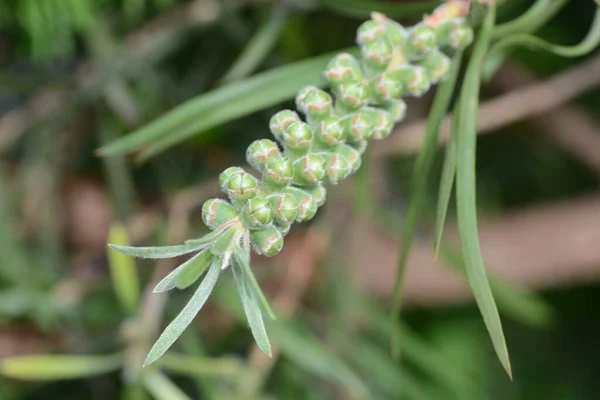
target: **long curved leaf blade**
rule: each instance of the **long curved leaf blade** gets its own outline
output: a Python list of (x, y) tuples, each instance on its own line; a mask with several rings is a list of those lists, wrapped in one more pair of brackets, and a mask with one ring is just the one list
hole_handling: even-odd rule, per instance
[(149, 374), (144, 374), (142, 382), (144, 386), (153, 397), (157, 400), (192, 400), (185, 393), (166, 376), (160, 372), (156, 371)]
[(198, 251), (205, 247), (204, 245), (195, 243), (189, 243), (189, 244), (169, 246), (145, 247), (140, 247), (124, 246), (113, 244), (107, 244), (110, 248), (118, 252), (126, 255), (140, 258), (155, 259), (165, 259), (172, 258)]
[[(128, 313), (132, 314), (136, 311), (140, 295), (140, 285), (134, 261), (131, 258), (117, 252), (109, 251), (108, 253), (109, 267), (114, 289), (117, 297), (123, 309)], [(121, 245), (129, 245), (129, 237), (126, 229), (121, 223), (116, 223), (111, 226), (109, 233), (109, 241)]]
[(249, 288), (259, 300), (264, 311), (272, 320), (276, 320), (276, 316), (269, 303), (266, 297), (262, 291), (258, 282), (250, 267), (249, 261), (249, 254), (239, 247), (237, 247), (233, 254), (236, 261), (240, 266), (240, 269), (244, 276)]
[(206, 276), (194, 294), (183, 309), (171, 323), (167, 327), (160, 336), (150, 351), (144, 363), (144, 367), (159, 359), (171, 346), (189, 325), (206, 302), (217, 282), (222, 268), (218, 262), (213, 262)]
[(237, 263), (235, 263), (232, 268), (235, 282), (249, 326), (258, 347), (267, 355), (271, 357), (272, 353), (270, 344), (262, 316), (260, 306), (253, 292), (249, 289), (241, 266)]
[(421, 17), (422, 15), (431, 11), (442, 2), (440, 1), (432, 1), (408, 3), (397, 3), (366, 0), (324, 0), (324, 5), (338, 13), (354, 17), (363, 18), (369, 17), (371, 12), (375, 11), (383, 13), (390, 17), (396, 18), (415, 17)]
[[(448, 78), (439, 86), (428, 120), (425, 138), (414, 166), (411, 188), (411, 195), (408, 208), (403, 225), (400, 246), (400, 256), (396, 272), (392, 316), (393, 326), (397, 326), (401, 305), (402, 286), (405, 269), (417, 228), (418, 222), (422, 212), (431, 170), (437, 146), (440, 126), (449, 106), (460, 69), (462, 53), (457, 53), (453, 59)], [(398, 336), (392, 331), (392, 353), (398, 357), (399, 349)]]
[(464, 84), (460, 96), (458, 108), (459, 128), (457, 162), (457, 202), (459, 231), (468, 279), (475, 298), (490, 336), (497, 355), (506, 372), (512, 378), (510, 361), (501, 322), (496, 304), (493, 297), (483, 262), (478, 235), (476, 207), (475, 172), (476, 129), (478, 101), (481, 76), (481, 67), (489, 46), (495, 20), (495, 7), (492, 2), (488, 8), (483, 24), (473, 49), (472, 55), (467, 67)]
[(457, 109), (453, 113), (452, 124), (450, 138), (445, 151), (444, 160), (438, 193), (438, 199), (436, 213), (434, 252), (436, 260), (438, 255), (442, 239), (444, 227), (455, 177), (456, 175), (456, 158), (458, 130), (458, 124)]
[(206, 255), (207, 251), (210, 254), (207, 250), (203, 250), (203, 252), (196, 255), (189, 259), (185, 262), (172, 271), (159, 282), (153, 290), (153, 293), (162, 293), (173, 289), (179, 286), (177, 280), (180, 274), (189, 267), (190, 264), (197, 263), (199, 258), (202, 254)]
[(177, 289), (184, 289), (190, 286), (200, 278), (200, 277), (214, 260), (214, 257), (209, 250), (205, 250), (197, 256), (185, 263), (186, 264), (175, 278)]
[(0, 375), (14, 379), (29, 381), (52, 381), (82, 378), (106, 373), (114, 371), (120, 368), (123, 362), (123, 354), (119, 354), (98, 356), (94, 355), (71, 356), (65, 355), (38, 355), (9, 357), (5, 358), (0, 361)]
[[(236, 82), (191, 99), (149, 124), (99, 149), (98, 153), (103, 156), (123, 155), (149, 145), (146, 153), (148, 157), (184, 141), (197, 134), (227, 122), (271, 106), (294, 97), (299, 90), (308, 85), (324, 85), (325, 81), (322, 76), (322, 72), (332, 57), (340, 52), (335, 52), (275, 69), (255, 76), (240, 82)], [(356, 47), (342, 51), (358, 53)]]

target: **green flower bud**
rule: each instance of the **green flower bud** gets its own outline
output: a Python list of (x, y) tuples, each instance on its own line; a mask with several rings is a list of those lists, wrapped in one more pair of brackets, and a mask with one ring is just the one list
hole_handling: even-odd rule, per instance
[(337, 95), (337, 101), (346, 108), (351, 110), (355, 110), (367, 104), (369, 100), (369, 91), (367, 86), (363, 82), (354, 81), (340, 84), (336, 91)]
[(220, 174), (219, 178), (219, 182), (222, 189), (225, 190), (227, 181), (232, 177), (239, 174), (244, 174), (245, 172), (242, 168), (238, 167), (229, 167)]
[(202, 217), (206, 226), (212, 229), (216, 229), (218, 227), (239, 217), (238, 211), (229, 203), (222, 199), (214, 198), (216, 199), (210, 199), (205, 202), (202, 208)]
[(344, 124), (342, 119), (336, 118), (327, 118), (320, 123), (317, 133), (317, 138), (320, 143), (328, 147), (336, 145), (344, 142), (346, 135)]
[[(347, 177), (352, 171), (351, 167), (349, 163), (346, 158), (337, 153), (332, 153), (328, 152), (323, 156), (325, 163), (326, 173), (330, 183), (336, 184)], [(319, 205), (320, 205), (318, 199), (315, 199)]]
[(418, 58), (434, 50), (437, 44), (437, 38), (436, 31), (432, 28), (423, 24), (421, 24), (414, 27), (407, 42), (406, 48), (409, 56), (409, 58)]
[(395, 77), (392, 73), (385, 73), (380, 74), (376, 79), (372, 81), (372, 90), (376, 97), (380, 101), (389, 101), (401, 98), (403, 94), (403, 85), (395, 79)]
[(313, 184), (322, 180), (325, 174), (325, 168), (323, 158), (315, 154), (309, 154), (301, 158), (294, 162), (294, 183), (303, 185), (306, 184)]
[(310, 122), (319, 122), (330, 116), (332, 109), (332, 97), (326, 92), (317, 88), (317, 90), (311, 92), (305, 96), (303, 103), (304, 112)]
[(303, 122), (291, 122), (283, 132), (282, 137), (282, 142), (286, 148), (295, 151), (305, 151), (309, 149), (312, 143), (313, 136), (313, 132), (310, 126)]
[(270, 140), (266, 139), (261, 139), (253, 142), (248, 148), (246, 154), (246, 158), (250, 165), (262, 172), (269, 159), (280, 157), (280, 152), (278, 147), (276, 143)]
[(390, 114), (392, 119), (395, 123), (399, 122), (404, 119), (406, 115), (407, 106), (403, 99), (399, 99), (384, 103), (384, 107)]
[(316, 202), (310, 194), (304, 190), (293, 186), (291, 186), (284, 189), (283, 193), (289, 194), (295, 198), (298, 204), (298, 216), (296, 221), (299, 222), (312, 219), (316, 213), (318, 207)]
[(287, 186), (293, 178), (293, 169), (292, 164), (287, 157), (280, 156), (274, 157), (268, 160), (263, 173), (263, 182), (269, 185), (279, 187)]
[(326, 199), (327, 190), (323, 184), (319, 183), (319, 184), (309, 186), (305, 188), (305, 191), (311, 195), (317, 206), (317, 208), (321, 206), (325, 203)]
[(404, 65), (399, 67), (390, 73), (395, 80), (402, 83), (404, 92), (416, 97), (420, 97), (429, 90), (431, 83), (428, 78), (427, 72), (423, 67), (412, 65)]
[(363, 23), (359, 27), (357, 31), (357, 43), (362, 45), (366, 43), (371, 42), (378, 38), (384, 34), (386, 30), (386, 24), (372, 20), (368, 20)]
[(306, 86), (299, 91), (295, 99), (296, 107), (300, 112), (306, 113), (305, 102), (306, 97), (315, 91), (321, 90), (320, 89), (314, 86)]
[(237, 202), (245, 201), (257, 195), (258, 183), (255, 177), (247, 173), (243, 172), (244, 173), (239, 173), (232, 176), (227, 179), (224, 185), (224, 190), (232, 201)]
[(336, 146), (332, 151), (343, 156), (344, 156), (349, 163), (352, 173), (356, 172), (360, 168), (361, 162), (361, 157), (359, 152), (354, 148), (347, 144), (341, 144)]
[(473, 35), (473, 30), (466, 20), (459, 18), (447, 20), (439, 24), (436, 31), (437, 40), (440, 46), (453, 48), (459, 50), (467, 47), (472, 43), (474, 34)]
[(327, 80), (330, 84), (334, 88), (343, 83), (355, 81), (359, 81), (363, 79), (363, 74), (359, 63), (355, 58), (355, 57), (347, 53), (341, 53), (332, 59), (325, 70), (324, 75)]
[(295, 111), (289, 110), (278, 111), (271, 119), (270, 122), (270, 129), (274, 136), (281, 142), (282, 140), (282, 135), (284, 131), (291, 123), (301, 121), (300, 117), (298, 115)]
[(390, 113), (386, 111), (374, 108), (369, 107), (363, 109), (362, 112), (370, 118), (373, 123), (373, 139), (380, 140), (388, 137), (392, 130), (394, 124), (392, 117)]
[(386, 37), (380, 37), (371, 42), (365, 44), (361, 46), (361, 50), (363, 61), (365, 67), (376, 72), (382, 72), (391, 60), (393, 49), (392, 45)]
[(289, 232), (291, 228), (292, 224), (292, 222), (284, 223), (276, 222), (274, 226), (280, 231), (283, 236), (286, 236)]
[(406, 41), (408, 34), (405, 28), (401, 25), (393, 20), (378, 12), (373, 12), (371, 15), (372, 20), (377, 23), (385, 26), (385, 37), (389, 40), (393, 47), (395, 47)]
[(363, 140), (369, 140), (373, 135), (374, 122), (369, 115), (362, 110), (358, 112), (353, 114), (352, 114), (345, 119), (346, 127), (346, 134), (348, 142), (357, 142)]
[(282, 233), (274, 226), (269, 226), (258, 230), (251, 231), (250, 236), (253, 247), (256, 253), (262, 255), (269, 257), (273, 256), (279, 253), (283, 247), (284, 242)]
[(445, 78), (450, 68), (451, 62), (450, 58), (438, 50), (434, 50), (425, 56), (419, 63), (423, 67), (426, 69), (429, 79), (432, 83), (436, 83), (440, 80)]
[(259, 197), (255, 197), (248, 200), (244, 209), (244, 217), (246, 225), (249, 229), (259, 229), (271, 223), (274, 217), (269, 201)]
[(299, 206), (298, 202), (295, 197), (287, 193), (275, 193), (277, 194), (270, 195), (267, 199), (269, 202), (274, 213), (275, 221), (283, 224), (292, 222), (298, 217), (299, 211)]

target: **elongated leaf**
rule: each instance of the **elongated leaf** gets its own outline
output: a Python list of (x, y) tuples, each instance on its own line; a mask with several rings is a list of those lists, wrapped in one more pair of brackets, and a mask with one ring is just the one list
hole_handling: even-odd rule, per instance
[(207, 249), (192, 259), (185, 263), (186, 264), (175, 278), (177, 288), (184, 289), (190, 286), (200, 278), (200, 277), (214, 260), (215, 259), (211, 252)]
[(405, 17), (421, 17), (422, 15), (431, 11), (442, 2), (438, 1), (432, 1), (408, 3), (394, 3), (390, 1), (354, 0), (323, 0), (325, 6), (341, 14), (361, 18), (368, 18), (371, 12), (376, 11), (383, 13), (390, 17), (398, 18)]
[(151, 372), (153, 373), (143, 375), (143, 382), (144, 386), (153, 397), (157, 400), (192, 400), (180, 389), (166, 376), (160, 372)]
[[(155, 121), (128, 135), (100, 149), (99, 154), (103, 156), (117, 156), (137, 150), (149, 145), (144, 154), (145, 159), (166, 149), (184, 141), (197, 134), (219, 125), (276, 104), (294, 97), (299, 90), (308, 85), (324, 85), (325, 81), (322, 76), (322, 72), (332, 57), (340, 52), (335, 52), (275, 69), (212, 91), (189, 100)], [(358, 53), (356, 47), (342, 51)]]
[(259, 300), (264, 312), (273, 320), (276, 320), (276, 315), (271, 308), (269, 303), (254, 275), (249, 264), (249, 259), (250, 255), (248, 251), (244, 251), (241, 247), (236, 247), (233, 254), (236, 261), (240, 265), (240, 269), (244, 276), (249, 288), (254, 295)]
[(600, 6), (596, 11), (592, 25), (586, 37), (577, 45), (569, 46), (555, 45), (531, 35), (525, 34), (516, 34), (505, 37), (497, 42), (490, 50), (488, 56), (491, 60), (498, 54), (517, 47), (526, 47), (532, 49), (541, 49), (563, 57), (579, 57), (589, 53), (599, 46), (600, 42)]
[(481, 29), (473, 49), (472, 55), (467, 68), (465, 79), (460, 96), (458, 108), (458, 134), (457, 149), (457, 201), (459, 230), (466, 269), (470, 285), (488, 331), (498, 358), (508, 374), (512, 379), (511, 365), (499, 315), (486, 274), (481, 252), (478, 235), (476, 207), (475, 172), (476, 131), (479, 91), (481, 76), (481, 67), (489, 46), (495, 20), (495, 5), (490, 3)]
[(223, 227), (221, 226), (213, 231), (199, 238), (186, 240), (186, 244), (208, 245), (218, 238), (221, 234), (225, 232), (230, 226)]
[(434, 250), (435, 258), (437, 258), (442, 239), (444, 227), (448, 209), (456, 172), (456, 164), (458, 132), (458, 121), (457, 110), (454, 110), (453, 115), (450, 139), (447, 145), (445, 152), (444, 160), (438, 193), (438, 199), (436, 213), (435, 240), (434, 245)]
[(238, 293), (240, 297), (245, 314), (253, 336), (257, 345), (264, 353), (270, 357), (272, 356), (271, 348), (270, 344), (264, 323), (260, 306), (253, 292), (249, 289), (243, 272), (240, 265), (236, 263), (233, 265), (232, 269)]
[(280, 347), (283, 354), (303, 369), (329, 381), (338, 383), (348, 391), (353, 393), (359, 398), (367, 398), (367, 389), (363, 384), (361, 380), (337, 355), (332, 352), (315, 338), (302, 332), (301, 328), (282, 322), (275, 322), (268, 325)]
[(235, 243), (235, 236), (239, 234), (239, 230), (234, 228), (229, 228), (221, 235), (215, 240), (209, 250), (216, 256), (220, 256), (227, 252), (227, 251), (232, 250)]
[[(190, 264), (196, 264), (199, 262), (198, 258), (203, 256), (211, 255), (210, 251), (205, 249), (182, 264), (171, 272), (157, 284), (152, 293), (160, 293), (168, 291), (178, 287), (177, 281), (180, 274), (185, 270), (193, 267), (190, 267)], [(205, 269), (211, 263), (209, 262), (205, 267)]]
[(161, 369), (172, 372), (193, 376), (228, 376), (235, 375), (242, 371), (243, 365), (241, 361), (236, 358), (230, 357), (219, 357), (219, 358), (199, 356), (167, 352), (157, 362)]
[(119, 369), (123, 362), (123, 354), (119, 354), (99, 356), (91, 355), (74, 356), (66, 355), (39, 355), (8, 357), (0, 360), (0, 375), (10, 378), (29, 381), (52, 381), (82, 378), (111, 372)]
[[(136, 311), (140, 295), (140, 285), (134, 261), (129, 257), (117, 252), (109, 251), (108, 254), (109, 266), (115, 292), (124, 310), (131, 314)], [(124, 226), (120, 222), (112, 225), (109, 234), (109, 241), (118, 245), (129, 246), (129, 241), (128, 234)]]
[(145, 361), (144, 366), (148, 365), (160, 358), (171, 346), (189, 325), (206, 302), (217, 282), (222, 268), (218, 262), (213, 262), (206, 276), (194, 294), (183, 309), (171, 323), (167, 327), (160, 336), (150, 351)]
[[(404, 220), (400, 245), (400, 256), (396, 273), (392, 314), (393, 326), (397, 326), (401, 307), (402, 284), (407, 262), (420, 218), (422, 213), (430, 175), (437, 146), (440, 126), (449, 106), (460, 69), (462, 53), (456, 53), (447, 79), (439, 86), (428, 120), (426, 135), (413, 169), (409, 207)], [(400, 349), (397, 336), (392, 332), (392, 353), (398, 357)]]
[(195, 243), (188, 244), (169, 246), (145, 247), (139, 247), (123, 246), (115, 244), (109, 244), (108, 246), (112, 249), (118, 252), (126, 255), (140, 258), (157, 259), (163, 259), (172, 258), (191, 253), (197, 251), (199, 251), (206, 246)]

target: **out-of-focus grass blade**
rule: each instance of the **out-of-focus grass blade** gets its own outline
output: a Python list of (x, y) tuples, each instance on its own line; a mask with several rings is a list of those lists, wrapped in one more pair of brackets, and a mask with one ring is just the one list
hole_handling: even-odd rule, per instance
[(206, 249), (185, 263), (185, 266), (180, 271), (175, 278), (175, 283), (178, 289), (184, 289), (190, 286), (199, 279), (209, 266), (213, 262), (214, 258), (210, 251)]
[(377, 11), (385, 14), (390, 17), (398, 18), (409, 17), (421, 17), (422, 15), (431, 11), (441, 3), (441, 1), (431, 1), (408, 3), (395, 3), (388, 1), (356, 0), (323, 0), (323, 4), (330, 9), (344, 15), (361, 18), (368, 18), (373, 11)]
[(245, 274), (242, 270), (243, 267), (238, 263), (235, 263), (232, 267), (235, 282), (250, 329), (257, 345), (264, 353), (270, 357), (272, 356), (271, 347), (262, 316), (260, 306), (253, 292), (249, 289)]
[(52, 381), (82, 378), (106, 373), (114, 371), (120, 368), (123, 362), (123, 354), (119, 354), (99, 356), (91, 355), (74, 356), (66, 355), (39, 355), (8, 357), (0, 360), (0, 375), (14, 379), (30, 381)]
[(259, 301), (264, 311), (271, 319), (275, 320), (276, 316), (269, 303), (266, 297), (262, 291), (258, 282), (250, 267), (249, 260), (249, 254), (239, 247), (237, 247), (233, 254), (236, 261), (240, 266), (240, 270), (251, 291)]
[(436, 212), (435, 240), (434, 245), (434, 256), (437, 260), (439, 249), (442, 239), (444, 227), (455, 177), (456, 173), (456, 158), (458, 130), (458, 119), (456, 108), (453, 113), (452, 124), (450, 138), (445, 151), (444, 160), (438, 193), (438, 200)]
[(222, 357), (218, 358), (198, 356), (168, 352), (156, 362), (158, 366), (167, 371), (193, 376), (205, 376), (209, 375), (216, 376), (230, 376), (235, 375), (242, 371), (243, 364), (238, 359), (230, 357)]
[[(240, 82), (236, 82), (189, 100), (155, 121), (99, 149), (99, 154), (103, 156), (115, 156), (131, 152), (147, 146), (141, 157), (148, 158), (197, 134), (224, 123), (274, 105), (294, 97), (299, 90), (308, 85), (325, 85), (322, 72), (331, 58), (340, 52), (335, 52), (275, 69), (255, 76)], [(358, 54), (357, 48), (341, 50), (342, 51)]]
[[(555, 320), (555, 313), (548, 303), (535, 293), (502, 281), (492, 276), (490, 278), (490, 285), (499, 308), (503, 313), (517, 321), (535, 328), (542, 328), (547, 327)], [(444, 247), (441, 251), (442, 258), (450, 266), (462, 274), (466, 273), (463, 259), (459, 253), (448, 247)]]
[(145, 247), (141, 247), (123, 246), (111, 243), (108, 246), (115, 251), (125, 255), (141, 258), (156, 259), (163, 259), (172, 258), (198, 251), (205, 247), (205, 245), (193, 242), (188, 244), (169, 246)]
[(153, 372), (148, 374), (143, 374), (143, 382), (144, 386), (156, 400), (192, 400), (180, 389), (166, 376), (160, 372)]
[(600, 45), (600, 6), (596, 11), (592, 25), (585, 38), (578, 45), (569, 46), (555, 45), (531, 35), (525, 34), (519, 34), (511, 35), (500, 40), (490, 49), (488, 56), (493, 59), (498, 52), (502, 52), (517, 47), (526, 47), (532, 49), (538, 49), (545, 50), (562, 57), (579, 57), (588, 54)]
[(333, 353), (314, 338), (301, 332), (300, 328), (280, 322), (269, 323), (269, 328), (280, 347), (283, 354), (302, 368), (328, 381), (332, 381), (341, 385), (349, 392), (353, 393), (358, 398), (368, 398), (368, 392), (358, 376), (341, 360)]
[[(113, 251), (108, 251), (108, 258), (110, 271), (114, 289), (117, 296), (124, 310), (131, 314), (135, 313), (139, 302), (140, 292), (140, 285), (134, 262), (132, 258), (123, 254)], [(123, 246), (129, 246), (129, 237), (126, 229), (124, 225), (117, 222), (112, 225), (109, 232), (109, 242)]]
[(189, 325), (206, 302), (217, 282), (222, 268), (218, 262), (213, 262), (206, 276), (190, 300), (177, 316), (167, 327), (160, 336), (150, 351), (144, 363), (144, 367), (159, 359), (171, 346)]
[(512, 380), (512, 375), (510, 361), (500, 318), (490, 287), (483, 262), (478, 236), (475, 179), (475, 172), (476, 130), (479, 92), (481, 76), (481, 67), (489, 46), (495, 20), (495, 5), (490, 3), (473, 49), (472, 55), (467, 67), (464, 84), (460, 94), (458, 109), (457, 172), (457, 203), (459, 231), (468, 279), (475, 298), (492, 341), (494, 348), (501, 363)]
[(256, 33), (250, 40), (239, 57), (221, 80), (226, 83), (239, 80), (251, 74), (260, 64), (272, 49), (275, 45), (284, 26), (288, 18), (289, 13), (288, 8), (276, 2), (273, 10), (266, 23), (262, 24)]
[[(409, 207), (404, 220), (400, 245), (400, 256), (396, 272), (392, 316), (393, 326), (397, 326), (401, 304), (402, 284), (406, 266), (417, 228), (418, 222), (422, 212), (433, 161), (437, 147), (440, 124), (448, 109), (460, 69), (462, 53), (457, 53), (453, 59), (448, 78), (438, 88), (428, 120), (426, 135), (413, 169)], [(391, 339), (392, 347), (392, 352), (397, 358), (400, 350), (398, 341), (393, 331)]]

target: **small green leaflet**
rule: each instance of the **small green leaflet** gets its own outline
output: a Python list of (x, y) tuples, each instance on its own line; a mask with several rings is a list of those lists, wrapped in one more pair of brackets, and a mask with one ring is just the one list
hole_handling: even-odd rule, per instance
[(113, 244), (108, 245), (110, 248), (120, 253), (134, 257), (152, 259), (165, 259), (172, 258), (198, 251), (206, 247), (204, 244), (191, 243), (189, 244), (169, 246), (145, 247), (138, 247), (124, 246)]
[(202, 252), (184, 264), (185, 266), (177, 275), (175, 279), (177, 288), (180, 289), (184, 289), (190, 286), (200, 278), (200, 277), (215, 259), (211, 252), (207, 249)]
[(236, 263), (240, 265), (240, 270), (249, 286), (250, 291), (258, 298), (265, 312), (272, 320), (276, 320), (276, 316), (271, 307), (266, 297), (262, 291), (250, 267), (249, 260), (249, 252), (244, 250), (237, 245), (233, 253)]

